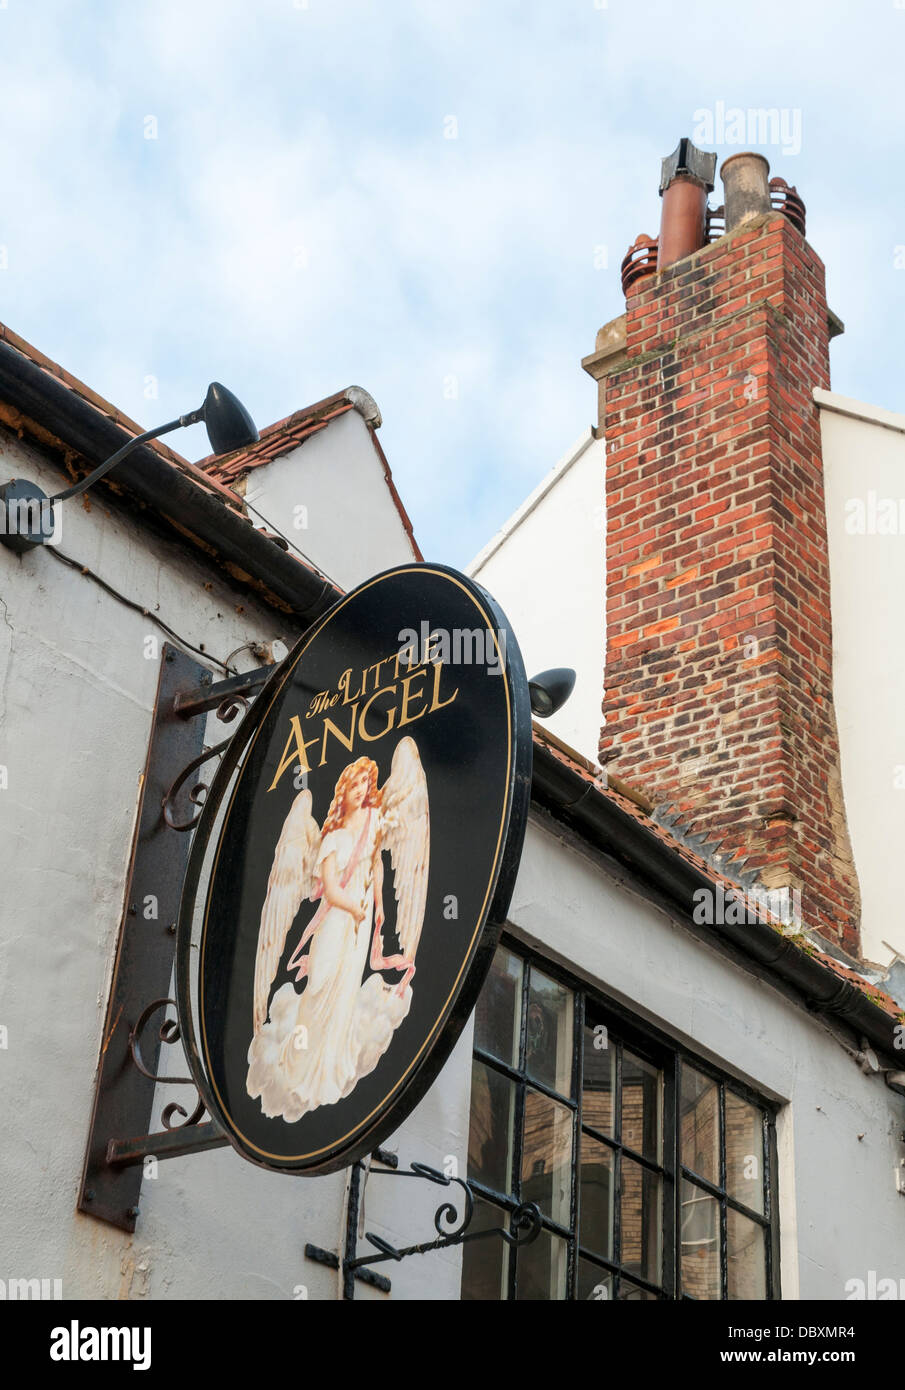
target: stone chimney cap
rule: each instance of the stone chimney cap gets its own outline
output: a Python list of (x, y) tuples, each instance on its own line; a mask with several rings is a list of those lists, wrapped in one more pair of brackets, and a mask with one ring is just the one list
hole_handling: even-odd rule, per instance
[(682, 138), (673, 154), (662, 160), (659, 192), (661, 196), (679, 175), (688, 175), (703, 185), (709, 194), (714, 189), (717, 155), (700, 150), (687, 138)]

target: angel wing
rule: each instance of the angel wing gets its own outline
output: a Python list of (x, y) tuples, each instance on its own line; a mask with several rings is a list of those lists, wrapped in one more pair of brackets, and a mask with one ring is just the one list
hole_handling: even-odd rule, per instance
[(256, 1035), (267, 1018), (269, 992), (277, 971), (288, 933), (302, 902), (310, 893), (314, 885), (314, 867), (321, 839), (321, 833), (313, 816), (311, 791), (305, 790), (297, 795), (285, 820), (275, 851), (261, 917), (255, 964), (254, 995), (254, 1030)]
[(430, 840), (427, 783), (416, 744), (411, 737), (405, 737), (398, 744), (393, 756), (390, 775), (382, 788), (383, 825), (382, 845), (389, 849), (394, 873), (394, 891), (397, 903), (396, 929), (404, 956), (410, 962), (414, 960), (422, 930), (427, 891)]

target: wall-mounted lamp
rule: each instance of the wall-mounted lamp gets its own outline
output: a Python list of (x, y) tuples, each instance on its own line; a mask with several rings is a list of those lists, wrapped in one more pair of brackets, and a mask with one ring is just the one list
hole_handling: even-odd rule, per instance
[(575, 686), (576, 672), (570, 668), (555, 668), (543, 672), (529, 680), (528, 685), (532, 712), (539, 717), (546, 718), (558, 711), (570, 696)]
[(22, 552), (44, 543), (54, 532), (53, 505), (79, 496), (119, 463), (138, 446), (174, 430), (204, 421), (213, 455), (223, 455), (257, 442), (259, 435), (251, 416), (235, 395), (218, 382), (210, 383), (202, 406), (194, 411), (130, 439), (124, 446), (75, 485), (49, 498), (36, 484), (24, 479), (14, 479), (0, 487), (0, 541), (15, 551)]

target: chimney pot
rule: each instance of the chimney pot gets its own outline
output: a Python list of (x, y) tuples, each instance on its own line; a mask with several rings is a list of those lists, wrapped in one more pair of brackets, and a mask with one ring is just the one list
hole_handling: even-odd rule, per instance
[(717, 154), (700, 151), (688, 138), (682, 138), (672, 155), (664, 159), (661, 166), (660, 194), (663, 199), (657, 266), (659, 272), (701, 248), (707, 243), (706, 207), (708, 194), (713, 187)]
[(729, 157), (722, 164), (720, 174), (724, 187), (725, 219), (726, 233), (731, 232), (746, 222), (768, 214), (772, 211), (772, 205), (769, 179), (770, 167), (766, 158), (761, 154), (754, 152), (742, 152)]

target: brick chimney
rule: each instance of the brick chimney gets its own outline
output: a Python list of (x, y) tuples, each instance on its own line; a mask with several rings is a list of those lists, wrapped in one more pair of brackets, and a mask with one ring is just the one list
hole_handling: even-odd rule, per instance
[[(829, 575), (820, 430), (812, 389), (829, 386), (829, 338), (840, 326), (827, 309), (823, 265), (804, 238), (804, 205), (758, 154), (735, 155), (722, 165), (726, 208), (707, 213), (700, 233), (694, 209), (710, 184), (715, 161), (685, 141), (663, 166), (660, 246), (668, 243), (670, 264), (657, 265), (652, 238), (642, 236), (629, 253), (626, 314), (600, 329), (596, 351), (582, 363), (599, 384), (599, 433), (607, 440), (607, 647), (600, 758), (615, 774), (645, 793), (676, 834), (692, 836), (711, 860), (745, 887), (799, 890), (802, 922), (857, 956), (860, 900), (845, 818), (833, 697)], [(674, 178), (692, 185), (677, 198), (669, 193)], [(678, 230), (669, 221), (676, 206), (685, 220)]]

